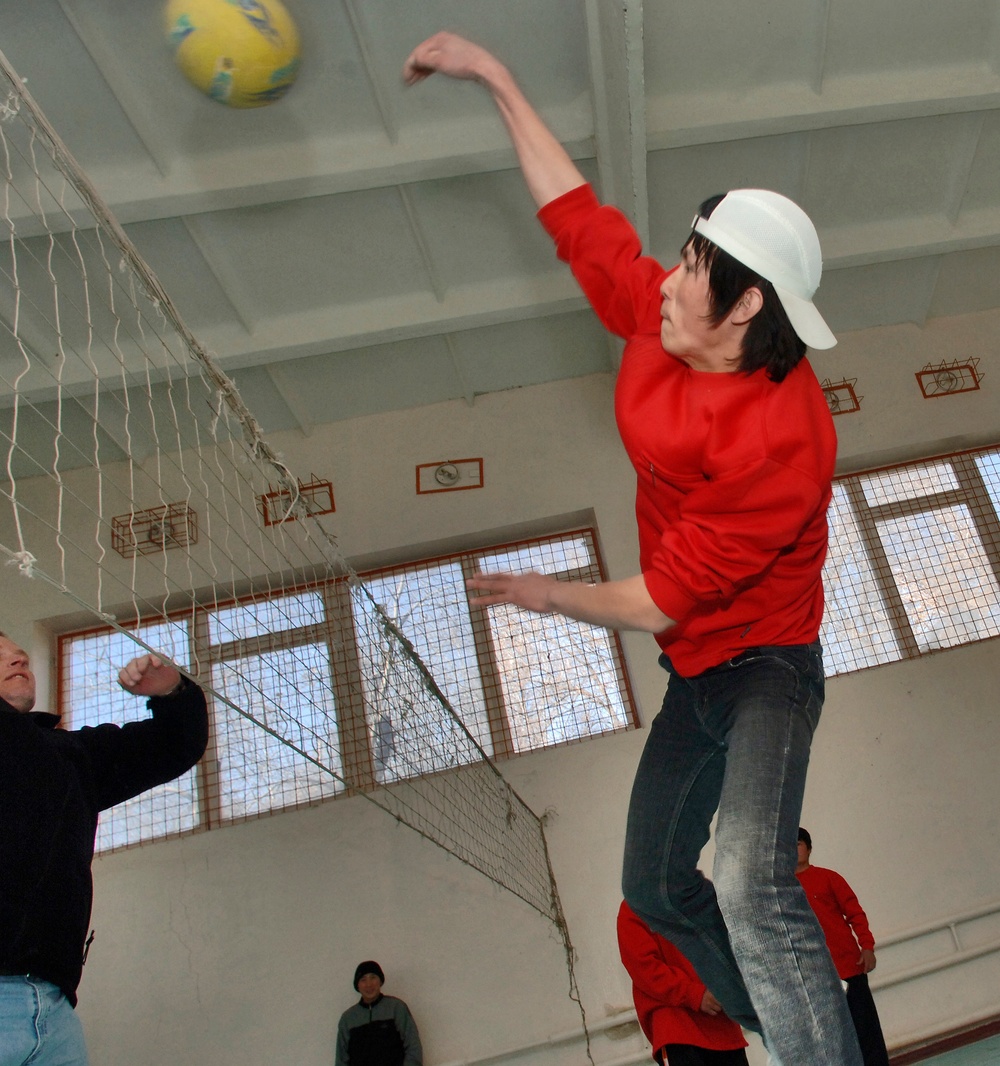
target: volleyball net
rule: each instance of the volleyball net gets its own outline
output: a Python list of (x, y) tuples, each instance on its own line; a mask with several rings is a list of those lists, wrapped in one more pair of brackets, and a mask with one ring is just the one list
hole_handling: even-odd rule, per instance
[(165, 834), (191, 829), (208, 806), (215, 821), (234, 820), (355, 791), (565, 928), (540, 820), (508, 784), (415, 650), (383, 588), (377, 597), (342, 556), (321, 498), (275, 453), (233, 384), (185, 325), (168, 295), (0, 53), (0, 273), (0, 551), (7, 562), (59, 591), (94, 622), (94, 631), (76, 642), (62, 681), (82, 707), (97, 706), (107, 716), (113, 670), (143, 649), (159, 653), (199, 680), (210, 698), (215, 724), (209, 758), (190, 780), (107, 813), (100, 829), (106, 847), (128, 846), (142, 839), (154, 817)]

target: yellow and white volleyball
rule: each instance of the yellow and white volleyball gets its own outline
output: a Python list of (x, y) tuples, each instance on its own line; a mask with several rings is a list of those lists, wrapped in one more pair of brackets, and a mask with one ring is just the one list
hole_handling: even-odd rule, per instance
[(282, 97), (295, 81), (300, 66), (300, 44), (298, 30), (289, 12), (279, 0), (168, 0), (165, 13), (167, 33), (178, 66), (190, 82), (214, 100), (235, 108), (252, 108), (266, 105)]

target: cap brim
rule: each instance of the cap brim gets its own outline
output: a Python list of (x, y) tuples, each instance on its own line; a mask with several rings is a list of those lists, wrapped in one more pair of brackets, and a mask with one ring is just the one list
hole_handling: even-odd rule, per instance
[(813, 303), (794, 294), (784, 287), (774, 285), (774, 289), (798, 337), (809, 347), (819, 350), (829, 349), (837, 344), (837, 339)]

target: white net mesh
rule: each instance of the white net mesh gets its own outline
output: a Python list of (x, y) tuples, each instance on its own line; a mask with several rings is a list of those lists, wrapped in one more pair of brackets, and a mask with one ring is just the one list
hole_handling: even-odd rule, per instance
[[(144, 648), (163, 653), (199, 678), (216, 708), (213, 773), (208, 778), (223, 819), (250, 817), (286, 802), (275, 794), (294, 786), (294, 803), (314, 802), (347, 788), (361, 792), (396, 818), (563, 925), (540, 821), (507, 784), (388, 613), (347, 565), (321, 515), (265, 439), (231, 383), (184, 325), (168, 297), (1, 55), (7, 102), (0, 107), (0, 236), (0, 454), (5, 472), (0, 493), (0, 551), (30, 576), (49, 582), (113, 630), (95, 635), (88, 668), (63, 679), (76, 690), (90, 683), (93, 662), (116, 666)], [(110, 841), (115, 846), (138, 840), (150, 807), (142, 798), (124, 809)], [(353, 714), (372, 732), (374, 755), (365, 766), (346, 743), (345, 720)], [(336, 629), (328, 599), (348, 596), (355, 632), (349, 642)], [(262, 522), (261, 498), (276, 488), (286, 496), (288, 521)], [(183, 832), (192, 820), (190, 792), (181, 781), (171, 827)], [(247, 609), (240, 597), (263, 590), (273, 593), (260, 608)]]

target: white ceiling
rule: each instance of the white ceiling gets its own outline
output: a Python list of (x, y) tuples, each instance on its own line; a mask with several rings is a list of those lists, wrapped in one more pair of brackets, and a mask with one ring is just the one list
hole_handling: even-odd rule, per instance
[(818, 225), (827, 263), (818, 303), (837, 332), (1000, 308), (1000, 4), (995, 0), (516, 0), (286, 0), (304, 39), (302, 74), (285, 99), (263, 109), (236, 111), (213, 102), (188, 85), (174, 66), (163, 35), (161, 0), (0, 0), (0, 47), (162, 282), (189, 326), (230, 375), (266, 431), (293, 428), (308, 434), (320, 423), (610, 369), (616, 354), (538, 227), (501, 124), (481, 87), (435, 78), (407, 90), (399, 73), (414, 44), (442, 27), (462, 32), (499, 53), (601, 194), (633, 215), (653, 254), (669, 262), (686, 237), (694, 207), (712, 193), (739, 186), (773, 187), (800, 202)]

